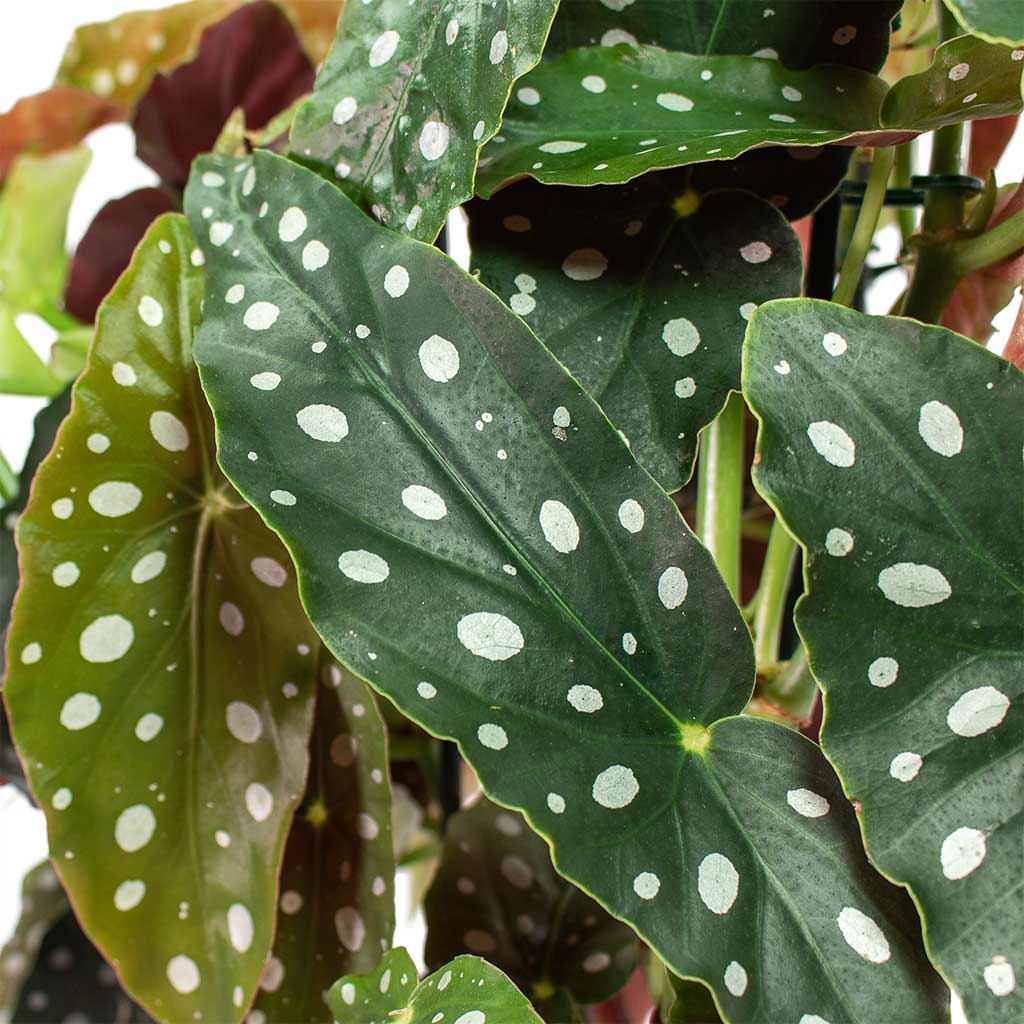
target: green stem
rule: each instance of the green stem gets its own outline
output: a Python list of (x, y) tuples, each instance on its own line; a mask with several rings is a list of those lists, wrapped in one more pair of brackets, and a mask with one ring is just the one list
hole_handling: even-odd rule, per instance
[[(913, 159), (914, 139), (895, 147), (895, 154), (893, 178), (895, 187), (910, 189), (913, 170)], [(898, 210), (898, 218), (901, 234), (903, 252), (907, 251), (909, 240), (915, 231), (916, 223), (916, 212), (914, 208), (901, 206)]]
[(964, 275), (1001, 261), (1024, 248), (1024, 209), (979, 236), (959, 240), (951, 246), (949, 257), (952, 268), (958, 275)]
[(834, 302), (844, 305), (850, 305), (856, 292), (884, 204), (887, 186), (895, 155), (893, 147), (881, 147), (874, 150), (870, 175), (851, 240), (843, 261), (839, 279), (833, 297)]
[(18, 480), (17, 476), (12, 469), (4, 456), (0, 452), (0, 505), (5, 505), (11, 501), (17, 495), (19, 488)]
[(753, 628), (756, 663), (760, 666), (778, 662), (781, 631), (797, 545), (780, 520), (776, 518), (772, 526), (758, 589), (753, 601), (754, 607)]
[(698, 482), (697, 533), (708, 549), (733, 597), (738, 600), (740, 573), (740, 533), (744, 476), (744, 402), (741, 394), (731, 393), (724, 409), (705, 431), (701, 445)]

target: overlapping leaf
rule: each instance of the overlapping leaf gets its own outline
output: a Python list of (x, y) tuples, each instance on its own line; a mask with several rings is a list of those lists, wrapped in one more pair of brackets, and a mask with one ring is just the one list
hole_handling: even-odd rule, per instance
[(1024, 436), (1024, 376), (1011, 365), (952, 332), (906, 320), (867, 317), (830, 304), (807, 300), (773, 303), (755, 314), (746, 350), (745, 389), (763, 425), (755, 480), (806, 549), (807, 593), (796, 614), (814, 672), (828, 693), (824, 748), (843, 774), (846, 791), (862, 806), (861, 823), (874, 861), (887, 875), (910, 886), (925, 917), (930, 955), (961, 994), (970, 1020), (1005, 1022), (1021, 1019), (1024, 922), (1020, 901), (1024, 762), (1021, 724), (1024, 636), (1021, 453)]
[(457, 813), (448, 823), (440, 865), (424, 903), (428, 929), (426, 955), (428, 967), (435, 970), (460, 953), (484, 954), (522, 990), (530, 993), (536, 1008), (549, 1020), (562, 1021), (567, 997), (577, 1003), (596, 1003), (612, 997), (624, 985), (636, 967), (636, 941), (632, 931), (553, 870), (547, 844), (517, 816), (482, 799), (473, 808)]
[[(800, 292), (802, 261), (799, 242), (779, 213), (764, 201), (744, 193), (724, 191), (702, 197), (688, 187), (689, 173), (683, 171), (647, 175), (622, 188), (560, 189), (525, 182), (501, 191), (490, 201), (472, 206), (470, 236), (473, 265), (481, 271), (481, 280), (519, 313), (625, 434), (638, 461), (668, 490), (676, 490), (690, 477), (699, 432), (721, 410), (730, 389), (739, 389), (741, 348), (747, 320), (761, 301)], [(563, 441), (572, 426), (555, 419), (550, 428)]]
[(1020, 6), (1015, 0), (945, 0), (946, 6), (953, 11), (960, 23), (971, 33), (991, 42), (1013, 45), (1024, 45), (1024, 20)]
[(62, 384), (47, 368), (22, 335), (16, 323), (17, 316), (54, 307), (63, 290), (67, 263), (65, 240), (67, 214), (73, 195), (89, 161), (89, 152), (83, 148), (38, 157), (23, 155), (16, 160), (0, 194), (0, 392), (54, 396)]
[(512, 83), (538, 62), (558, 0), (497, 0), (489, 4), (466, 0), (413, 4), (405, 0), (382, 0), (377, 4), (349, 3), (339, 21), (337, 39), (319, 75), (313, 96), (297, 116), (290, 141), (296, 154), (332, 175), (346, 192), (385, 225), (431, 242), (439, 232), (450, 209), (471, 196), (480, 146), (497, 131)]
[(302, 613), (285, 551), (223, 479), (213, 461), (212, 428), (191, 360), (191, 337), (202, 294), (201, 258), (181, 217), (167, 216), (156, 222), (101, 312), (89, 367), (75, 388), (72, 411), (34, 480), (31, 500), (18, 525), (22, 580), (8, 637), (6, 704), (32, 789), (47, 816), (51, 855), (84, 928), (110, 960), (131, 993), (160, 1020), (238, 1019), (255, 990), (273, 933), (277, 875), (289, 817), (302, 793), (315, 673), (315, 635)]
[[(301, 573), (303, 601), (333, 653), (434, 734), (454, 738), (499, 802), (525, 810), (533, 827), (551, 840), (558, 870), (632, 925), (678, 972), (707, 980), (733, 1020), (780, 1020), (815, 1013), (829, 1020), (934, 1019), (942, 990), (924, 959), (912, 909), (864, 861), (853, 815), (830, 768), (812, 744), (782, 728), (740, 717), (754, 678), (749, 635), (707, 553), (689, 533), (669, 496), (641, 469), (593, 401), (502, 303), (435, 249), (377, 227), (327, 181), (270, 153), (247, 160), (200, 159), (185, 199), (191, 219), (203, 229), (202, 207), (213, 205), (215, 223), (228, 224), (238, 257), (203, 237), (211, 286), (195, 354), (218, 421), (220, 463), (288, 543)], [(207, 188), (202, 178), (211, 171), (225, 178), (228, 188)]]
[(483, 1024), (486, 1020), (506, 1024), (543, 1024), (528, 1001), (503, 972), (478, 957), (460, 956), (419, 984), (414, 963), (405, 949), (399, 948), (386, 954), (376, 969), (368, 974), (343, 977), (332, 987), (328, 999), (337, 1024), (385, 1024), (397, 1018), (408, 1024), (425, 1024), (445, 1019), (464, 1024)]
[(273, 955), (264, 971), (261, 990), (250, 1019), (261, 1012), (268, 1021), (331, 1022), (324, 995), (340, 974), (371, 970), (391, 943), (395, 925), (394, 900), (395, 863), (391, 834), (391, 810), (386, 731), (370, 690), (323, 651), (306, 795), (291, 826), (282, 868), (278, 920)]

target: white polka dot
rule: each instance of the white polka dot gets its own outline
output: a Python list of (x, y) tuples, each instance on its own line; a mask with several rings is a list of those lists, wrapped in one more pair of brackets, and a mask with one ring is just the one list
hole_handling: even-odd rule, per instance
[(492, 661), (502, 661), (507, 660), (520, 653), (525, 645), (524, 636), (519, 626), (506, 616), (491, 612), (477, 612), (463, 616), (459, 621), (457, 628), (458, 639), (467, 650), (481, 658)]
[(660, 878), (654, 872), (641, 872), (634, 878), (633, 885), (634, 892), (641, 898), (645, 900), (653, 900), (658, 894), (661, 884)]
[(748, 986), (748, 976), (746, 971), (743, 966), (734, 960), (729, 963), (725, 970), (723, 978), (726, 988), (733, 996), (738, 998), (744, 995)]
[(74, 562), (68, 561), (59, 564), (52, 571), (51, 576), (55, 585), (64, 588), (72, 586), (76, 583), (80, 576), (80, 571), (78, 565)]
[(1014, 967), (1003, 959), (999, 962), (989, 964), (984, 968), (983, 977), (986, 985), (993, 994), (998, 997), (1004, 997), (1016, 990), (1016, 980)]
[(427, 161), (434, 161), (440, 158), (447, 150), (450, 138), (450, 131), (448, 126), (442, 122), (431, 120), (425, 123), (420, 133), (418, 145), (421, 153)]
[(280, 239), (287, 243), (297, 240), (305, 231), (308, 225), (308, 221), (306, 215), (302, 209), (292, 205), (281, 216), (278, 226), (278, 234)]
[(302, 254), (302, 261), (304, 269), (311, 272), (320, 269), (328, 263), (330, 255), (329, 249), (320, 240), (312, 240), (305, 245)]
[(502, 61), (508, 50), (508, 36), (506, 30), (499, 30), (492, 38), (489, 51), (489, 60), (492, 65), (497, 65)]
[(134, 639), (134, 629), (130, 621), (117, 613), (97, 618), (82, 631), (79, 641), (80, 654), (85, 661), (95, 664), (104, 664), (116, 661), (123, 657), (132, 646)]
[(346, 96), (339, 101), (332, 110), (332, 119), (335, 124), (340, 126), (349, 122), (354, 116), (358, 109), (358, 104), (354, 97), (350, 96)]
[(772, 254), (772, 250), (767, 244), (762, 241), (754, 241), (745, 245), (739, 250), (742, 258), (747, 262), (753, 264), (759, 264), (765, 262), (771, 258)]
[(889, 773), (892, 778), (901, 782), (908, 782), (916, 778), (923, 764), (923, 759), (918, 753), (908, 751), (897, 754), (892, 760), (889, 767)]
[(781, 360), (772, 367), (774, 371), (781, 376), (789, 375), (791, 371), (791, 366), (787, 360)]
[(370, 49), (368, 59), (369, 66), (373, 68), (379, 67), (391, 60), (395, 53), (400, 39), (399, 33), (393, 30), (387, 30), (377, 37)]
[(231, 837), (225, 830), (217, 830), (214, 835), (216, 843), (222, 848), (227, 849), (231, 844)]
[(983, 862), (987, 853), (987, 846), (984, 833), (972, 827), (961, 827), (949, 834), (944, 840), (941, 847), (940, 858), (943, 873), (948, 880), (960, 880), (975, 871)]
[(625, 632), (622, 637), (622, 646), (626, 654), (632, 655), (636, 653), (637, 647), (637, 641), (634, 635), (630, 632)]
[(221, 625), (228, 634), (235, 637), (239, 636), (245, 629), (245, 619), (243, 614), (236, 604), (229, 602), (224, 602), (220, 605), (218, 616)]
[(959, 417), (949, 406), (937, 401), (931, 401), (921, 406), (919, 416), (918, 431), (928, 448), (934, 452), (948, 458), (959, 454), (963, 449), (964, 434)]
[(500, 861), (500, 872), (507, 882), (515, 888), (525, 891), (532, 886), (534, 879), (534, 873), (531, 867), (521, 857), (514, 855), (506, 855)]
[(175, 452), (185, 451), (189, 446), (190, 441), (188, 429), (182, 421), (171, 412), (161, 410), (151, 414), (149, 422), (150, 432), (159, 445), (168, 451)]
[(685, 357), (692, 353), (699, 347), (701, 339), (699, 331), (690, 320), (681, 317), (672, 319), (665, 323), (662, 333), (662, 339), (671, 352), (676, 356)]
[(596, 249), (587, 247), (575, 250), (566, 257), (562, 264), (562, 270), (565, 275), (572, 280), (581, 282), (595, 280), (601, 277), (608, 267), (608, 261), (604, 254)]
[(868, 678), (871, 685), (876, 687), (883, 688), (890, 686), (896, 681), (899, 671), (899, 663), (891, 657), (880, 657), (872, 661), (868, 669)]
[(350, 734), (340, 734), (333, 739), (330, 748), (330, 756), (333, 763), (340, 767), (349, 767), (354, 763), (358, 747), (358, 739)]
[(704, 857), (698, 868), (698, 890), (702, 901), (707, 908), (717, 915), (723, 915), (729, 912), (737, 898), (739, 886), (739, 875), (730, 859), (717, 851)]
[(274, 558), (267, 556), (259, 556), (252, 559), (250, 563), (251, 570), (256, 578), (265, 585), (277, 588), (284, 586), (288, 577), (287, 570)]
[(349, 429), (346, 415), (339, 409), (331, 405), (313, 404), (304, 407), (296, 413), (296, 421), (304, 433), (315, 440), (330, 443), (336, 443), (348, 436)]
[(225, 294), (225, 302), (233, 305), (237, 304), (243, 300), (245, 293), (245, 287), (241, 284), (235, 284), (230, 287)]
[(419, 518), (430, 521), (436, 521), (444, 518), (448, 512), (446, 504), (438, 494), (429, 488), (421, 485), (409, 485), (402, 490), (401, 498), (403, 506)]
[(60, 498), (53, 502), (51, 506), (51, 511), (55, 518), (62, 520), (67, 520), (74, 513), (74, 503), (72, 499), (68, 498)]
[(153, 551), (141, 557), (133, 566), (130, 573), (131, 581), (137, 584), (143, 584), (159, 576), (166, 566), (167, 556), (163, 551)]
[(108, 437), (101, 433), (94, 433), (89, 435), (86, 442), (88, 450), (96, 454), (101, 454), (106, 452), (110, 446), (110, 441)]
[(602, 36), (600, 41), (602, 46), (611, 47), (622, 44), (630, 45), (636, 48), (639, 44), (635, 36), (625, 30), (617, 29), (612, 29), (605, 32)]
[(275, 489), (270, 492), (271, 499), (277, 504), (290, 507), (295, 505), (297, 500), (294, 494), (286, 490), (280, 489)]
[[(693, 101), (687, 97), (675, 93), (668, 92), (658, 94), (656, 101), (658, 105), (670, 111), (677, 112), (687, 112), (693, 109)], [(603, 45), (608, 45), (602, 41)]]
[(455, 19), (450, 19), (446, 26), (445, 33), (445, 40), (447, 45), (451, 46), (456, 41), (459, 30), (459, 22)]
[(57, 810), (64, 810), (72, 803), (73, 797), (72, 791), (66, 787), (60, 787), (54, 794), (51, 800), (51, 805)]
[(910, 608), (921, 608), (944, 602), (951, 596), (952, 590), (948, 581), (940, 571), (931, 566), (917, 563), (902, 562), (883, 569), (878, 576), (877, 585), (887, 599), (897, 605)]
[(542, 503), (539, 515), (539, 521), (546, 541), (559, 553), (570, 553), (578, 547), (580, 539), (579, 527), (572, 513), (566, 505), (556, 500), (547, 500)]
[(620, 809), (630, 804), (640, 790), (633, 770), (623, 765), (612, 765), (597, 775), (592, 787), (592, 797), (599, 805), (611, 809)]
[(126, 912), (134, 908), (141, 902), (145, 895), (147, 886), (144, 881), (133, 879), (122, 882), (115, 891), (113, 903), (116, 909), (122, 912)]
[(232, 237), (234, 230), (234, 226), (229, 223), (221, 221), (216, 221), (210, 224), (209, 233), (209, 238), (212, 245), (218, 247), (226, 243)]
[[(254, 189), (256, 182), (256, 177), (255, 168), (251, 166), (245, 172), (242, 184), (242, 195), (248, 197)], [(259, 215), (263, 216), (263, 212)]]
[(356, 325), (355, 332), (356, 336), (360, 339), (364, 339), (371, 334), (369, 327), (363, 324)]
[(970, 71), (970, 65), (967, 63), (959, 63), (950, 68), (948, 75), (949, 80), (954, 81), (960, 81), (966, 77)]
[(423, 371), (429, 379), (439, 383), (448, 383), (459, 373), (460, 363), (459, 352), (451, 342), (435, 333), (420, 345), (418, 352), (418, 357)]
[(684, 399), (692, 397), (696, 391), (696, 383), (693, 377), (687, 377), (676, 381), (674, 387), (674, 392), (678, 398)]
[(393, 298), (399, 298), (405, 294), (410, 284), (410, 278), (408, 272), (404, 266), (398, 265), (393, 265), (387, 272), (384, 279), (384, 288), (387, 294)]
[(265, 301), (258, 301), (248, 307), (243, 317), (243, 323), (249, 330), (260, 331), (268, 329), (277, 321), (280, 311), (278, 305)]
[(202, 981), (198, 967), (192, 959), (184, 955), (177, 955), (170, 960), (167, 967), (167, 976), (173, 988), (179, 993), (185, 995), (189, 994), (197, 989)]
[(206, 171), (201, 176), (201, 182), (206, 187), (213, 188), (222, 187), (225, 183), (225, 179), (221, 174), (211, 171)]
[(351, 952), (356, 952), (362, 948), (365, 938), (365, 925), (358, 911), (352, 907), (343, 907), (335, 913), (335, 927), (337, 935), (343, 946)]
[(578, 151), (586, 147), (586, 143), (577, 141), (565, 140), (553, 140), (539, 145), (538, 149), (542, 152), (555, 155), (566, 154)]
[(564, 813), (566, 805), (564, 798), (559, 794), (551, 792), (547, 794), (546, 802), (548, 807), (552, 813), (559, 814)]
[(578, 684), (571, 687), (567, 694), (567, 701), (578, 712), (589, 714), (599, 711), (604, 705), (603, 696), (596, 688), (586, 685)]
[(817, 421), (810, 424), (807, 430), (807, 434), (816, 451), (830, 464), (839, 468), (848, 468), (854, 465), (856, 458), (856, 444), (844, 429), (829, 421)]
[(159, 734), (163, 727), (164, 721), (161, 715), (152, 712), (148, 712), (140, 717), (135, 727), (135, 734), (138, 739), (143, 742), (149, 742)]
[(848, 345), (846, 339), (837, 333), (833, 332), (828, 332), (823, 336), (822, 343), (823, 347), (828, 354), (834, 357), (838, 357), (842, 355), (847, 351)]
[(304, 903), (302, 895), (298, 892), (294, 890), (288, 890), (282, 893), (280, 900), (280, 908), (283, 913), (289, 915), (294, 915), (300, 911)]
[(271, 993), (276, 992), (283, 982), (286, 972), (283, 964), (279, 958), (272, 956), (265, 964), (260, 980), (260, 988)]
[(845, 557), (854, 549), (854, 538), (850, 532), (841, 528), (833, 528), (828, 531), (825, 540), (825, 547), (828, 554), (834, 557)]
[(129, 482), (117, 481), (108, 481), (92, 489), (88, 497), (89, 504), (97, 514), (109, 518), (117, 518), (131, 513), (136, 510), (142, 499), (142, 492), (137, 486)]
[(248, 744), (255, 743), (262, 734), (263, 728), (259, 713), (249, 704), (242, 701), (233, 701), (228, 704), (225, 711), (225, 715), (227, 727), (232, 736), (239, 741)]
[(125, 362), (115, 362), (112, 369), (112, 377), (117, 384), (127, 387), (136, 385), (137, 377), (135, 369)]
[(836, 919), (843, 937), (849, 946), (864, 959), (873, 963), (880, 964), (889, 960), (891, 955), (890, 945), (883, 932), (873, 920), (858, 909), (851, 907), (844, 907)]
[(949, 709), (946, 719), (949, 729), (958, 735), (967, 738), (976, 737), (1000, 725), (1006, 716), (1011, 703), (1009, 697), (993, 686), (983, 686), (964, 693)]
[(20, 658), (22, 664), (26, 665), (30, 665), (38, 663), (42, 656), (42, 646), (37, 642), (31, 642), (25, 646), (22, 650)]
[(156, 828), (156, 818), (151, 809), (145, 804), (136, 804), (125, 809), (118, 817), (115, 824), (114, 836), (117, 844), (122, 850), (128, 853), (136, 852), (146, 846), (152, 838)]
[(247, 786), (244, 797), (247, 811), (254, 820), (259, 823), (264, 822), (269, 817), (273, 810), (274, 802), (273, 796), (266, 786), (255, 781)]
[(60, 714), (60, 721), (63, 727), (71, 731), (78, 731), (93, 725), (98, 719), (101, 712), (101, 703), (95, 695), (83, 692), (79, 692), (67, 699), (63, 705)]
[(605, 951), (597, 951), (587, 955), (582, 962), (582, 966), (585, 973), (594, 974), (606, 970), (612, 963), (611, 956)]
[(364, 584), (378, 584), (383, 582), (390, 576), (390, 567), (386, 560), (379, 555), (363, 549), (345, 551), (338, 559), (339, 570), (348, 578), (356, 582)]
[[(525, 105), (530, 106), (534, 106), (540, 103), (541, 99), (540, 94), (534, 87), (526, 86), (519, 89), (516, 94), (518, 100)], [(518, 230), (513, 227), (508, 230)]]
[(753, 302), (748, 302), (743, 304), (739, 308), (740, 315), (745, 321), (749, 321), (757, 308), (757, 304)]
[(581, 81), (582, 87), (587, 91), (594, 94), (600, 94), (606, 91), (606, 82), (603, 77), (596, 75), (587, 75)]
[(818, 818), (827, 814), (830, 808), (829, 800), (805, 788), (799, 788), (787, 791), (786, 798), (788, 805), (801, 816), (808, 818)]
[(151, 296), (143, 295), (138, 304), (138, 314), (145, 324), (151, 327), (157, 327), (162, 323), (164, 314), (163, 308), (159, 302)]
[(250, 383), (254, 388), (264, 391), (271, 391), (277, 388), (281, 381), (281, 376), (275, 372), (269, 371), (263, 371), (250, 376)]
[(433, 699), (437, 693), (437, 688), (427, 681), (422, 681), (417, 684), (417, 692), (421, 698), (428, 700)]
[(675, 566), (670, 566), (660, 575), (657, 587), (659, 599), (666, 609), (672, 610), (678, 607), (685, 601), (688, 591), (688, 578), (683, 570)]
[(630, 498), (622, 502), (618, 510), (618, 519), (622, 527), (630, 533), (635, 534), (642, 530), (645, 522), (645, 514), (642, 506), (634, 499)]
[(252, 917), (248, 909), (240, 903), (230, 905), (227, 915), (227, 922), (230, 941), (234, 949), (240, 953), (245, 953), (251, 948), (254, 935), (254, 926)]
[(477, 731), (478, 740), (484, 746), (495, 751), (499, 751), (506, 748), (508, 744), (508, 737), (505, 729), (498, 725), (491, 723), (485, 723), (480, 725)]

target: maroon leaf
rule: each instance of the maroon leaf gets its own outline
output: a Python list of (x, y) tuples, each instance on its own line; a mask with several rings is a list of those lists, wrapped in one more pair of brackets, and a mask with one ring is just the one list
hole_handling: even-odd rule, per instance
[(289, 19), (274, 5), (262, 0), (245, 6), (203, 32), (196, 58), (167, 74), (156, 75), (138, 105), (133, 123), (136, 135), (138, 156), (158, 173), (164, 181), (178, 188), (184, 187), (193, 157), (210, 150), (233, 109), (243, 107), (248, 129), (261, 128), (267, 121), (312, 87), (314, 72)]
[(166, 190), (156, 188), (143, 188), (106, 203), (93, 220), (75, 252), (65, 293), (65, 309), (83, 323), (93, 323), (99, 305), (130, 262), (133, 252), (149, 226), (160, 214), (176, 210), (178, 205)]

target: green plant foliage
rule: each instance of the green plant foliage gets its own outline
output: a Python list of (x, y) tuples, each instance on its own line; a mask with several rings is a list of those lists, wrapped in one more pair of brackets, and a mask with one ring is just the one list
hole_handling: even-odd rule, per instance
[(90, 159), (88, 149), (79, 148), (40, 157), (23, 155), (15, 161), (0, 194), (0, 392), (51, 396), (61, 389), (61, 381), (52, 375), (24, 338), (16, 325), (16, 316), (52, 308), (63, 291), (67, 267), (65, 240), (67, 215), (73, 195)]
[[(482, 281), (519, 313), (628, 438), (634, 457), (669, 491), (679, 488), (690, 476), (700, 430), (720, 411), (731, 388), (739, 390), (741, 348), (747, 320), (760, 301), (801, 292), (802, 258), (798, 240), (779, 213), (767, 202), (741, 192), (724, 191), (702, 196), (687, 188), (688, 171), (646, 175), (622, 188), (558, 189), (526, 181), (501, 191), (491, 201), (472, 205), (470, 240), (474, 267), (480, 270)], [(566, 425), (554, 424), (555, 436), (566, 437)]]
[[(747, 631), (707, 553), (687, 530), (672, 501), (637, 464), (599, 409), (514, 315), (437, 250), (380, 228), (323, 179), (271, 154), (256, 153), (251, 162), (212, 157), (197, 162), (185, 205), (199, 231), (208, 204), (215, 224), (229, 225), (238, 259), (203, 235), (211, 290), (195, 353), (217, 417), (221, 465), (287, 543), (299, 568), (305, 605), (334, 654), (435, 735), (455, 738), (494, 799), (524, 811), (554, 848), (558, 870), (630, 922), (676, 971), (708, 981), (733, 1020), (776, 1020), (814, 1013), (829, 1019), (933, 1019), (942, 992), (917, 945), (915, 917), (903, 894), (883, 883), (862, 857), (854, 817), (830, 768), (812, 744), (787, 730), (737, 716), (750, 696), (754, 665)], [(224, 178), (227, 189), (202, 184), (211, 171)]]
[(1024, 20), (1020, 6), (1015, 0), (945, 0), (946, 5), (954, 14), (967, 31), (988, 41), (1010, 45), (1024, 45)]
[(434, 970), (456, 956), (468, 952), (487, 956), (521, 989), (529, 993), (539, 1011), (549, 1020), (560, 1021), (566, 1005), (600, 1002), (613, 996), (626, 983), (636, 966), (636, 938), (627, 926), (609, 916), (601, 906), (555, 873), (546, 842), (524, 824), (520, 817), (485, 800), (454, 816), (448, 824), (440, 866), (424, 903), (428, 929), (426, 952), (427, 966)]
[(7, 706), (33, 792), (47, 815), (51, 854), (84, 928), (115, 966), (134, 997), (160, 1020), (231, 1019), (254, 993), (273, 934), (277, 876), (288, 823), (303, 788), (315, 676), (315, 634), (301, 612), (285, 550), (224, 480), (214, 462), (212, 427), (192, 363), (191, 338), (202, 295), (201, 258), (182, 219), (169, 214), (156, 222), (101, 310), (88, 369), (75, 387), (72, 411), (38, 472), (17, 532), (23, 575), (8, 638)]
[(1024, 758), (1020, 711), (1024, 622), (1020, 455), (1024, 438), (1024, 377), (1017, 369), (959, 335), (909, 320), (869, 317), (826, 303), (805, 300), (770, 303), (751, 322), (745, 360), (745, 389), (762, 424), (755, 481), (805, 548), (807, 593), (796, 614), (815, 674), (828, 693), (823, 747), (843, 774), (845, 789), (862, 806), (861, 823), (873, 860), (888, 876), (910, 886), (925, 917), (930, 955), (963, 997), (969, 1019), (988, 1022), (1019, 1020), (1024, 1007), (1019, 981), (1024, 958), (1024, 917), (1013, 889), (1019, 885)]
[(450, 209), (471, 196), (480, 147), (496, 133), (513, 82), (538, 62), (558, 0), (496, 0), (488, 4), (467, 0), (412, 4), (405, 0), (382, 0), (374, 4), (347, 3), (339, 21), (337, 38), (318, 77), (312, 97), (297, 115), (291, 135), (291, 147), (300, 159), (315, 164), (383, 224), (430, 242), (439, 232)]
[(371, 970), (390, 944), (395, 925), (394, 902), (395, 857), (392, 847), (391, 807), (386, 730), (368, 686), (342, 668), (321, 648), (321, 668), (306, 795), (294, 818), (287, 843), (281, 877), (278, 920), (273, 955), (265, 969), (255, 1010), (274, 1022), (330, 1022), (324, 995), (340, 974)]
[[(1024, 107), (1021, 96), (1024, 50), (1012, 50), (969, 36), (951, 39), (939, 47), (930, 66), (919, 74), (908, 76), (895, 84), (886, 98), (882, 111), (883, 123), (887, 125), (912, 126), (917, 131), (930, 130), (971, 118), (987, 118), (1017, 113)], [(1024, 22), (1024, 7), (1020, 7), (1019, 15)]]
[(337, 1024), (386, 1024), (399, 1019), (405, 1024), (425, 1024), (450, 1019), (455, 1024), (543, 1024), (526, 999), (502, 972), (477, 956), (460, 956), (418, 984), (415, 965), (405, 949), (399, 948), (386, 954), (372, 973), (341, 978), (330, 990), (328, 1001)]

